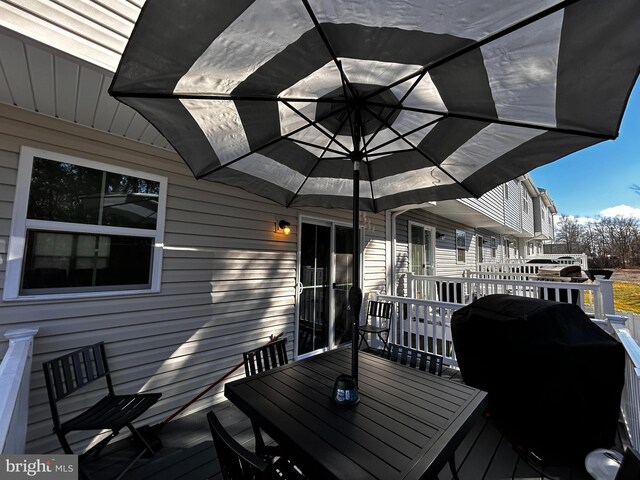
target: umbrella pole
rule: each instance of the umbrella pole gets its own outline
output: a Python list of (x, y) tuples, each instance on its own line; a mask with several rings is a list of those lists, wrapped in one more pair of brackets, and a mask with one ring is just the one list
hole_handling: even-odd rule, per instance
[(352, 153), (353, 169), (353, 263), (353, 285), (350, 290), (349, 295), (349, 305), (352, 315), (352, 370), (351, 374), (357, 385), (358, 381), (358, 337), (359, 315), (361, 307), (363, 295), (359, 283), (360, 262), (359, 255), (360, 251), (359, 224), (359, 189), (360, 173), (361, 153), (356, 151)]

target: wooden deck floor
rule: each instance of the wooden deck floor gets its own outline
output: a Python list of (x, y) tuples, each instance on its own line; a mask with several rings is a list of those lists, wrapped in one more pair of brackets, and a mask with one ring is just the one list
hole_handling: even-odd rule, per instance
[[(139, 460), (123, 479), (127, 480), (201, 480), (222, 478), (206, 420), (206, 410), (172, 421), (161, 432), (163, 447), (155, 458)], [(475, 426), (456, 451), (456, 461), (459, 479), (464, 480), (545, 479), (521, 460), (508, 441), (492, 424), (482, 419)], [(119, 472), (135, 454), (126, 441), (122, 441), (105, 451), (101, 457), (87, 464), (86, 470), (93, 480), (104, 480), (116, 477)], [(253, 449), (253, 433), (249, 419), (230, 402), (223, 402), (213, 407), (223, 424), (235, 438), (249, 449)], [(591, 479), (582, 466), (578, 465), (572, 469), (566, 468), (545, 471), (549, 478), (561, 480), (584, 480)], [(448, 369), (442, 374), (456, 381), (462, 381), (457, 370)], [(447, 465), (438, 476), (439, 480), (451, 480), (452, 476)]]

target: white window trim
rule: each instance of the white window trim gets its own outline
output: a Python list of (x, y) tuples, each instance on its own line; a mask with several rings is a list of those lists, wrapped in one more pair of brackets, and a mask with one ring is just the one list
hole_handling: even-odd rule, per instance
[[(145, 293), (156, 293), (160, 291), (168, 179), (164, 177), (148, 173), (49, 151), (23, 146), (20, 153), (9, 243), (3, 297), (3, 301), (26, 300), (44, 300), (129, 295)], [(20, 295), (20, 282), (22, 271), (26, 232), (28, 228), (43, 230), (77, 232), (100, 234), (114, 234), (132, 236), (147, 237), (153, 239), (153, 255), (151, 285), (149, 289), (126, 290), (109, 290), (101, 291), (60, 293), (36, 295)], [(152, 180), (160, 183), (160, 189), (155, 230), (77, 224), (27, 219), (27, 212), (33, 162), (34, 157), (43, 158), (65, 163), (69, 163), (84, 167)], [(65, 225), (61, 230), (61, 223)]]
[[(455, 240), (456, 264), (465, 265), (466, 265), (466, 257), (467, 259), (466, 250), (467, 245), (466, 242), (466, 233), (468, 233), (464, 230), (456, 229), (455, 232)], [(464, 247), (459, 246), (457, 241), (459, 232), (464, 234), (465, 243)], [(464, 252), (464, 261), (460, 261), (458, 258), (458, 250), (463, 250)]]

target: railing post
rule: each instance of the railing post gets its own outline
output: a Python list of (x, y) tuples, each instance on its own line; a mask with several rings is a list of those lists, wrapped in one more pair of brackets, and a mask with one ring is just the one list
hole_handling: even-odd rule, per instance
[(633, 338), (628, 330), (618, 324), (610, 322), (618, 339), (624, 346), (626, 353), (625, 380), (621, 401), (621, 408), (623, 420), (628, 433), (631, 444), (635, 449), (640, 449), (640, 346)]
[(24, 453), (26, 444), (26, 436), (28, 412), (33, 343), (33, 337), (38, 333), (38, 328), (25, 328), (7, 331), (4, 336), (9, 339), (9, 346), (0, 366), (0, 454), (19, 454)]
[(604, 318), (604, 315), (615, 315), (614, 299), (613, 286), (614, 280), (609, 280), (599, 279), (598, 282), (600, 285), (600, 291), (602, 303), (602, 307), (603, 311), (599, 313), (603, 315), (599, 318)]

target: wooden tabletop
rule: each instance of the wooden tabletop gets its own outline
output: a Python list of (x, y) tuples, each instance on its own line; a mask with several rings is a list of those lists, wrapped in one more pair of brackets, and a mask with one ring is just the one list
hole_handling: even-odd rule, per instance
[(256, 375), (226, 384), (225, 396), (260, 425), (268, 434), (288, 451), (292, 459), (312, 478), (361, 479), (407, 479), (434, 478), (486, 407), (487, 400), (485, 392), (365, 353), (359, 354), (359, 386), (360, 402), (353, 406), (337, 406), (330, 398), (336, 376), (350, 372), (350, 349), (338, 349)]

